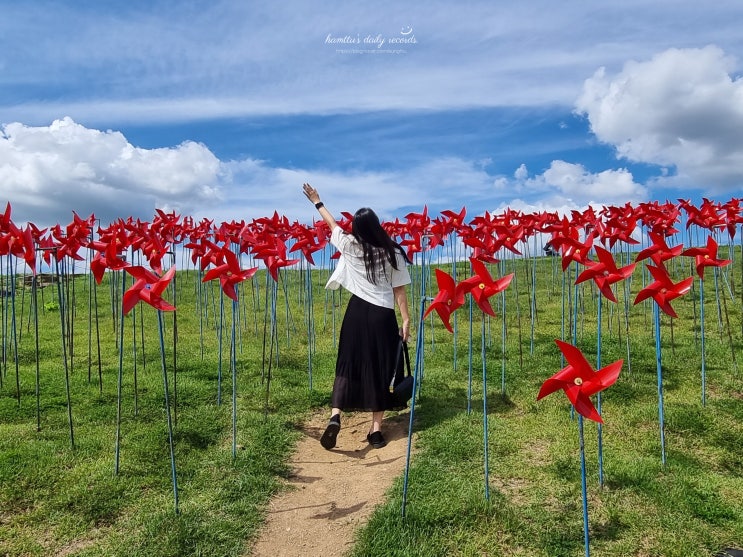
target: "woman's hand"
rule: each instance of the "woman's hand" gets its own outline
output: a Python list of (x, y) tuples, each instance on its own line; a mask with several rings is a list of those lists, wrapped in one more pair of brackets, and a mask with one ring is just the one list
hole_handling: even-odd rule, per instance
[(317, 208), (321, 217), (328, 226), (331, 232), (331, 234), (338, 225), (331, 213), (320, 202), (320, 196), (316, 189), (312, 187), (309, 183), (303, 183), (303, 191), (305, 195)]
[(400, 286), (393, 287), (393, 295), (400, 312), (402, 320), (402, 327), (399, 328), (399, 332), (400, 336), (404, 342), (408, 342), (410, 335), (410, 319), (407, 298), (406, 288), (405, 284)]
[(303, 190), (306, 197), (314, 204), (320, 202), (320, 198), (319, 194), (316, 189), (312, 187), (309, 183), (303, 183)]

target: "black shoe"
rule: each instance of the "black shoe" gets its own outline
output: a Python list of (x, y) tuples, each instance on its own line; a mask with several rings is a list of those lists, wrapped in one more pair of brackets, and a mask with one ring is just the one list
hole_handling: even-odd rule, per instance
[(376, 449), (383, 448), (387, 444), (381, 432), (379, 431), (367, 434), (367, 441)]
[(340, 429), (340, 417), (337, 415), (331, 417), (325, 430), (320, 440), (322, 447), (329, 450), (335, 447), (336, 443), (336, 438)]

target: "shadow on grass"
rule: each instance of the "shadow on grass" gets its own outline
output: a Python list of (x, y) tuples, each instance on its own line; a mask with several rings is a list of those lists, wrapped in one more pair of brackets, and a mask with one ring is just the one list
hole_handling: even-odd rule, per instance
[(614, 514), (604, 522), (597, 524), (592, 524), (590, 527), (590, 531), (591, 537), (595, 540), (613, 541), (619, 539), (621, 533), (628, 529), (628, 525), (623, 522), (618, 515)]
[[(427, 378), (421, 382), (420, 394), (416, 402), (416, 429), (428, 428), (451, 419), (467, 412), (467, 391), (465, 387), (453, 385), (437, 377), (435, 378)], [(518, 406), (506, 395), (488, 393), (488, 414), (504, 415), (515, 410)], [(472, 410), (481, 412), (483, 404), (481, 396), (470, 400), (470, 406)]]

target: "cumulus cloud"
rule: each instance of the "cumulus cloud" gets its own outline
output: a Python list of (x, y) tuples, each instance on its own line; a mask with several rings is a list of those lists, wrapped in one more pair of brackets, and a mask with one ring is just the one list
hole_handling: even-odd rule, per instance
[(307, 222), (319, 217), (301, 193), (301, 183), (308, 181), (316, 186), (329, 209), (337, 215), (342, 211), (353, 212), (364, 206), (372, 207), (383, 220), (403, 216), (409, 210), (420, 211), (426, 203), (433, 212), (476, 201), (489, 189), (490, 177), (475, 163), (454, 157), (446, 157), (430, 160), (411, 168), (383, 171), (350, 171), (319, 169), (289, 169), (271, 166), (264, 161), (248, 159), (223, 163), (227, 177), (224, 194), (229, 196), (230, 204), (224, 206), (219, 217), (223, 221), (225, 216), (237, 214), (245, 218), (270, 215), (276, 210), (288, 216)]
[(486, 170), (492, 161), (445, 157), (432, 158), (402, 169), (370, 170), (287, 168), (254, 158), (221, 161), (204, 146), (190, 141), (172, 148), (144, 149), (133, 146), (120, 132), (89, 129), (65, 117), (45, 127), (31, 127), (17, 123), (5, 125), (0, 136), (0, 196), (11, 201), (15, 222), (31, 221), (40, 226), (70, 222), (73, 210), (83, 217), (93, 214), (105, 224), (119, 218), (151, 219), (156, 208), (215, 221), (250, 220), (278, 213), (309, 224), (318, 214), (301, 193), (301, 183), (308, 181), (317, 187), (329, 208), (338, 216), (342, 211), (353, 212), (361, 206), (370, 206), (384, 219), (400, 218), (427, 205), (431, 216), (445, 209), (459, 210), (464, 205), (472, 217), (497, 204), (551, 211), (565, 210), (643, 200), (648, 196), (644, 187), (636, 183), (629, 171), (622, 169), (591, 173), (584, 166), (555, 159), (544, 173), (532, 176), (523, 164), (510, 176), (494, 176)]
[(393, 170), (355, 170), (286, 168), (253, 158), (222, 161), (203, 145), (190, 141), (171, 148), (146, 149), (134, 147), (121, 132), (90, 129), (65, 117), (48, 126), (32, 127), (17, 122), (0, 127), (0, 199), (8, 199), (13, 207), (12, 218), (19, 223), (30, 221), (39, 226), (70, 223), (73, 211), (84, 217), (93, 214), (105, 225), (118, 218), (152, 219), (156, 208), (199, 219), (206, 218), (217, 221), (248, 220), (272, 215), (275, 210), (291, 219), (309, 222), (318, 215), (301, 193), (301, 184), (306, 181), (313, 182), (336, 215), (343, 211), (353, 212), (361, 206), (372, 206), (383, 219), (402, 217), (409, 211), (418, 211), (427, 203), (432, 214), (440, 210), (476, 205), (493, 194), (492, 179), (483, 168), (487, 161), (470, 161), (455, 157), (434, 158), (412, 167)]
[(19, 222), (31, 220), (40, 226), (71, 221), (72, 210), (85, 217), (93, 213), (104, 224), (121, 217), (152, 218), (155, 208), (187, 213), (199, 207), (216, 203), (220, 198), (220, 162), (205, 146), (192, 142), (186, 142), (174, 148), (144, 149), (132, 146), (120, 132), (89, 129), (65, 117), (48, 126), (32, 127), (19, 123), (5, 124), (0, 135), (0, 197), (11, 201), (14, 221)]
[(584, 209), (590, 205), (596, 207), (615, 205), (622, 205), (627, 202), (637, 202), (646, 200), (648, 196), (647, 188), (635, 182), (631, 172), (625, 169), (609, 170), (593, 173), (580, 164), (570, 163), (555, 159), (544, 173), (530, 177), (526, 166), (522, 164), (516, 171), (512, 181), (502, 177), (495, 181), (502, 192), (510, 191), (511, 195), (518, 196), (500, 204), (496, 212), (508, 207), (526, 212), (546, 211), (564, 213), (574, 209)]
[(576, 102), (576, 111), (588, 117), (593, 132), (600, 141), (614, 145), (618, 156), (630, 161), (655, 164), (675, 169), (676, 174), (659, 182), (671, 182), (678, 187), (702, 188), (715, 193), (738, 191), (743, 177), (743, 136), (739, 133), (743, 126), (743, 80), (731, 75), (736, 62), (715, 45), (703, 48), (669, 49), (644, 62), (628, 61), (617, 75), (610, 76), (603, 67), (586, 81), (581, 95)]

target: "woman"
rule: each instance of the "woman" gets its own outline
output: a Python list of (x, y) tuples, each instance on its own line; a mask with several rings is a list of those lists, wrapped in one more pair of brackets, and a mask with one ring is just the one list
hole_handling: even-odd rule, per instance
[[(409, 311), (405, 286), (411, 282), (406, 266), (409, 261), (401, 247), (391, 239), (382, 227), (376, 214), (370, 208), (361, 208), (355, 213), (352, 223), (352, 234), (345, 234), (331, 214), (324, 206), (316, 189), (305, 183), (303, 189), (306, 196), (315, 206), (331, 231), (330, 243), (339, 250), (341, 257), (325, 288), (336, 289), (342, 286), (352, 294), (346, 310), (340, 332), (335, 380), (331, 400), (331, 417), (321, 439), (322, 446), (329, 450), (335, 446), (340, 427), (340, 411), (372, 411), (372, 424), (366, 440), (375, 448), (382, 448), (387, 444), (380, 430), (384, 412), (394, 407), (389, 389), (400, 339), (407, 341), (409, 337)], [(395, 303), (399, 308), (402, 319), (402, 327), (398, 329), (395, 311)]]

